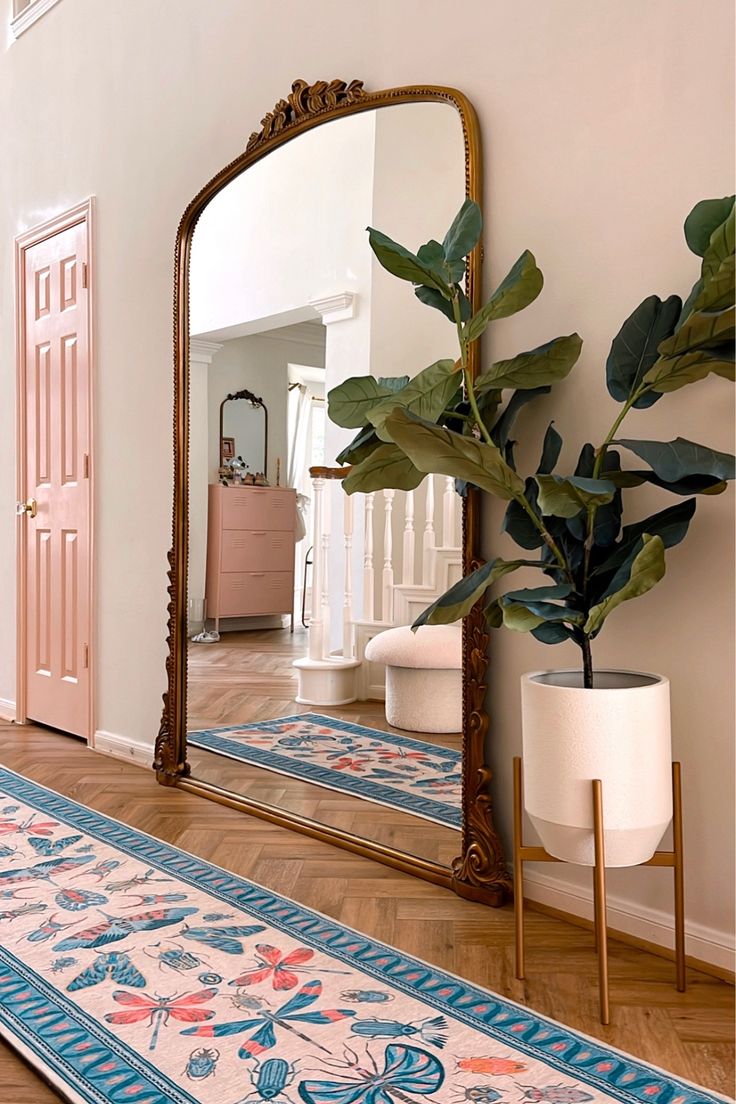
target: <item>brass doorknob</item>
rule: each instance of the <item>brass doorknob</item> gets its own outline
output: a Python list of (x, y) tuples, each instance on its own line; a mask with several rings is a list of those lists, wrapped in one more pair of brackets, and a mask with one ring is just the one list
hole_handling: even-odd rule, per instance
[(37, 511), (37, 503), (35, 499), (30, 498), (25, 502), (18, 502), (16, 505), (16, 515), (22, 515), (27, 514), (32, 518), (36, 517)]

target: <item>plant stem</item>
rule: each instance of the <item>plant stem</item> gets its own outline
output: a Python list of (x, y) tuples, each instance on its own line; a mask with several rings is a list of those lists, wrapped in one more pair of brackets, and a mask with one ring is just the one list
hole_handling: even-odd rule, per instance
[(593, 679), (593, 670), (590, 637), (584, 634), (580, 647), (582, 651), (583, 661), (583, 682), (584, 688), (592, 689), (594, 684)]
[(493, 443), (479, 410), (468, 365), (467, 350), (468, 343), (463, 333), (463, 327), (459, 297), (454, 293), (452, 301), (453, 310), (461, 353), (462, 370), (465, 388), (477, 426), (487, 444), (492, 445)]
[[(490, 433), (486, 427), (478, 407), (473, 383), (468, 366), (467, 352), (468, 342), (464, 335), (458, 295), (454, 295), (452, 300), (453, 314), (455, 319), (461, 354), (461, 361), (465, 388), (474, 418), (480, 432), (487, 444), (497, 448), (491, 437)], [(525, 511), (570, 581), (574, 582), (571, 570), (560, 548), (541, 520), (526, 500), (525, 495), (514, 495), (515, 500)]]

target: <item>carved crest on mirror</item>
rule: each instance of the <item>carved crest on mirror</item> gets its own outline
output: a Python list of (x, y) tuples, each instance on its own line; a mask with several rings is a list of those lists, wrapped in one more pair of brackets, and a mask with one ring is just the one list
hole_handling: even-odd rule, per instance
[[(316, 81), (295, 80), (288, 97), (279, 100), (248, 139), (246, 150), (208, 182), (189, 205), (180, 223), (175, 250), (174, 309), (174, 479), (172, 546), (169, 556), (168, 650), (162, 720), (156, 742), (154, 766), (160, 784), (177, 786), (377, 860), (455, 890), (458, 894), (496, 905), (507, 899), (511, 883), (494, 823), (486, 745), (489, 723), (485, 707), (488, 633), (482, 609), (477, 606), (463, 622), (463, 701), (462, 824), (459, 853), (450, 867), (403, 852), (390, 845), (371, 842), (297, 814), (278, 809), (255, 798), (235, 795), (212, 783), (192, 778), (187, 759), (186, 730), (189, 519), (188, 484), (189, 442), (189, 266), (195, 225), (207, 205), (224, 187), (252, 165), (300, 133), (342, 116), (401, 103), (441, 102), (455, 108), (462, 128), (465, 156), (465, 196), (482, 202), (482, 168), (479, 129), (474, 109), (462, 92), (439, 86), (415, 86), (368, 92), (361, 81)], [(463, 502), (462, 533), (463, 571), (468, 572), (480, 565), (480, 494), (472, 487)], [(469, 258), (466, 281), (467, 295), (474, 309), (480, 305), (482, 249), (478, 245)], [(478, 372), (477, 351), (473, 346), (471, 370)]]

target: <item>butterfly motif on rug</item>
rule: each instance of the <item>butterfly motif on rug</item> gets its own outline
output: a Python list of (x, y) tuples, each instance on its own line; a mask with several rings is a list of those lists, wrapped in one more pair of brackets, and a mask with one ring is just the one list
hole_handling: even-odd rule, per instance
[(266, 930), (263, 924), (254, 924), (252, 925), (238, 925), (221, 928), (209, 927), (190, 927), (185, 924), (179, 934), (182, 937), (198, 942), (229, 954), (244, 954), (244, 947), (240, 940)]
[(122, 952), (111, 952), (98, 955), (93, 963), (78, 974), (67, 986), (67, 991), (74, 991), (99, 984), (108, 977), (119, 984), (135, 988), (144, 988), (146, 984), (146, 979), (133, 963), (128, 955)]

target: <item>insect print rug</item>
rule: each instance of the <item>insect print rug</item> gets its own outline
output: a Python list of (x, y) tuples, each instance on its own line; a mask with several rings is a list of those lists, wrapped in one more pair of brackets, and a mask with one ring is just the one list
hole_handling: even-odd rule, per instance
[(612, 1101), (630, 1104), (694, 1104), (719, 1098), (350, 929), (278, 895), (0, 768), (0, 1033), (70, 1102), (89, 1104), (345, 1104), (583, 1104)]
[(189, 732), (187, 738), (188, 744), (239, 760), (404, 811), (452, 828), (461, 828), (461, 752), (450, 748), (312, 713), (305, 713), (272, 720)]

